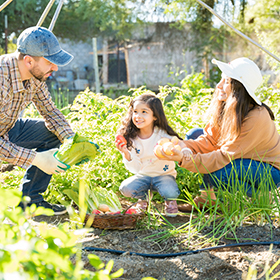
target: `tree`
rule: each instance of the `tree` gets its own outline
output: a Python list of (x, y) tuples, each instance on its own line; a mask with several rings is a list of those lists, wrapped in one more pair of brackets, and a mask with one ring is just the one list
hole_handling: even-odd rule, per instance
[[(209, 61), (217, 52), (221, 52), (225, 46), (225, 38), (228, 34), (227, 29), (223, 26), (220, 27), (214, 26), (214, 16), (196, 0), (157, 0), (158, 5), (164, 6), (164, 13), (171, 15), (175, 23), (174, 24), (179, 28), (188, 22), (190, 23), (195, 34), (198, 34), (191, 44), (190, 50), (196, 52), (197, 63), (205, 68), (206, 79), (210, 77), (209, 69), (208, 65)], [(225, 17), (230, 21), (235, 21), (233, 20), (243, 21), (247, 0), (227, 0), (223, 1), (209, 0), (204, 0), (204, 3), (219, 13), (223, 13), (224, 18)]]
[[(280, 25), (280, 0), (272, 0), (268, 1), (262, 0), (258, 0), (254, 6), (252, 6), (246, 16), (246, 26), (247, 30), (251, 31), (256, 33), (262, 45), (280, 58), (280, 37), (279, 33)], [(274, 68), (280, 68), (279, 62), (272, 58), (267, 56), (268, 61), (270, 65)]]
[[(67, 0), (64, 4), (57, 20), (53, 31), (58, 36), (64, 38), (68, 38), (72, 40), (85, 40), (92, 37), (105, 35), (115, 37), (119, 39), (128, 37), (130, 34), (133, 20), (138, 22), (137, 18), (132, 9), (127, 8), (127, 3), (132, 1), (118, 0), (97, 0), (93, 1), (89, 0)], [(35, 26), (38, 22), (47, 5), (50, 0), (17, 0), (10, 3), (0, 14), (0, 30), (4, 30), (4, 16), (8, 15), (8, 26), (9, 34), (14, 33), (16, 37), (25, 29), (31, 26)], [(58, 1), (56, 1), (47, 16), (43, 24), (44, 27), (48, 27), (53, 17)], [(2, 48), (4, 48), (4, 43), (3, 36), (0, 36), (0, 43)]]

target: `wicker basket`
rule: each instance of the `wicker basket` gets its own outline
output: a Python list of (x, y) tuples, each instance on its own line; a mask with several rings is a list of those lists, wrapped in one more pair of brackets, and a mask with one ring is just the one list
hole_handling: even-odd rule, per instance
[[(131, 229), (135, 228), (136, 224), (137, 221), (143, 218), (145, 214), (144, 213), (130, 214), (95, 214), (97, 215), (91, 214), (86, 214), (84, 223), (90, 226), (86, 223), (91, 220), (92, 220), (91, 227), (94, 227), (102, 229), (116, 229), (120, 230)], [(130, 208), (136, 204), (137, 202), (131, 205), (125, 209), (124, 213)]]

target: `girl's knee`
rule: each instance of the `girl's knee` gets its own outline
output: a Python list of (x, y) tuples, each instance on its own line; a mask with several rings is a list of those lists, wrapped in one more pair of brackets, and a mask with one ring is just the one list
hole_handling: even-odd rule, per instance
[(127, 197), (132, 197), (132, 190), (130, 188), (129, 189), (127, 185), (121, 185), (119, 189), (122, 194), (123, 195)]
[(167, 191), (161, 194), (162, 197), (166, 200), (173, 200), (178, 198), (180, 194), (180, 190), (178, 188), (176, 189), (170, 190), (170, 189)]

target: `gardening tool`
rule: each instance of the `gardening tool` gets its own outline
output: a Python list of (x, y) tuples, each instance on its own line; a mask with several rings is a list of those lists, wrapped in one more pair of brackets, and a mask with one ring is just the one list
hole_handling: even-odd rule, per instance
[(262, 50), (275, 59), (279, 62), (280, 62), (280, 59), (269, 51), (253, 40), (235, 28), (231, 25), (214, 11), (214, 10), (202, 1), (200, 0), (196, 0), (197, 2), (207, 9), (214, 15), (218, 18), (225, 24), (229, 27), (235, 32), (246, 40), (250, 42)]
[(9, 4), (14, 0), (7, 0), (7, 1), (3, 3), (0, 7), (0, 12)]

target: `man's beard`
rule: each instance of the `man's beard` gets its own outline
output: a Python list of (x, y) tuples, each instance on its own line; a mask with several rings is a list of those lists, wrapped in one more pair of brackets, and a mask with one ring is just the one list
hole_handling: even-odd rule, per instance
[(31, 71), (30, 69), (30, 73), (31, 73), (33, 77), (42, 82), (45, 82), (47, 80), (48, 76), (45, 76), (49, 73), (51, 73), (54, 71), (51, 71), (44, 73), (40, 70), (38, 66), (36, 65)]

